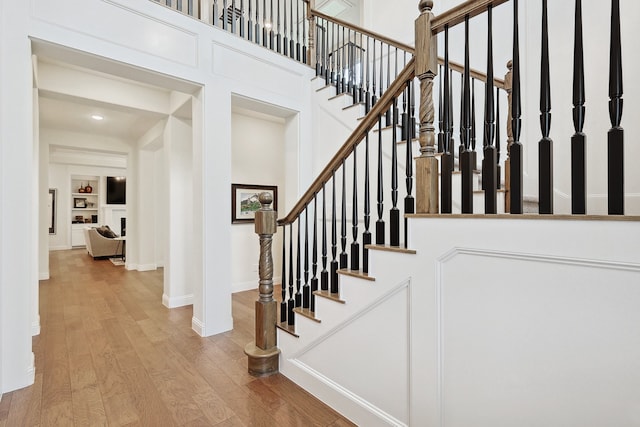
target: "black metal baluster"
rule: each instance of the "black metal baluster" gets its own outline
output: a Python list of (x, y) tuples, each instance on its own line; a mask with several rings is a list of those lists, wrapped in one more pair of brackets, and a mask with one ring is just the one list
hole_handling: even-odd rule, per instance
[(401, 126), (401, 140), (408, 143), (411, 141), (408, 137), (409, 133), (408, 130), (409, 130), (407, 106), (408, 102), (407, 103), (409, 88), (408, 83), (407, 86), (403, 92), (402, 97), (402, 103)]
[(253, 27), (252, 8), (252, 4), (253, 0), (248, 0), (248, 13), (247, 34), (247, 40), (252, 41), (253, 41)]
[(300, 62), (301, 56), (300, 34), (300, 19), (299, 10), (300, 0), (296, 0), (296, 60)]
[[(372, 103), (371, 101), (370, 82), (371, 65), (369, 57), (369, 46), (370, 38), (368, 35), (366, 38), (367, 42), (366, 43), (366, 55), (365, 64), (366, 68), (365, 75), (365, 92), (364, 96), (365, 108), (365, 113), (368, 113), (370, 111)], [(375, 47), (375, 40), (374, 45)]]
[(346, 250), (347, 244), (347, 225), (346, 202), (346, 163), (343, 158), (342, 165), (342, 195), (341, 202), (342, 200), (341, 211), (341, 247), (342, 251), (340, 254), (340, 269), (344, 269), (348, 268), (348, 258)]
[[(349, 28), (349, 41), (348, 45), (349, 65), (349, 76), (348, 83), (349, 91), (352, 96), (352, 104), (357, 103), (357, 94), (355, 76), (355, 64), (356, 44), (351, 42), (351, 31)], [(354, 30), (354, 39), (357, 39), (357, 36)]]
[(245, 27), (244, 6), (244, 1), (240, 0), (240, 7), (239, 20), (240, 18), (239, 27), (239, 33), (240, 37), (244, 38), (245, 34)]
[(280, 319), (280, 322), (283, 323), (287, 321), (287, 313), (286, 290), (286, 225), (282, 227), (283, 231), (282, 259), (282, 269), (281, 292)]
[[(409, 112), (409, 140), (412, 141), (417, 137), (416, 131), (415, 102), (415, 90), (411, 90), (409, 98), (410, 105)], [(413, 80), (412, 83), (413, 85)]]
[(353, 179), (352, 202), (352, 235), (353, 241), (351, 245), (351, 270), (360, 270), (359, 250), (360, 251), (358, 240), (358, 201), (357, 170), (357, 147), (354, 147), (353, 154)]
[(549, 64), (548, 27), (548, 23), (547, 0), (542, 0), (542, 38), (541, 61), (540, 111), (540, 123), (542, 138), (539, 142), (539, 214), (553, 214), (553, 141), (549, 138), (551, 122), (551, 92), (550, 87)]
[(283, 11), (284, 35), (283, 36), (283, 47), (282, 54), (286, 56), (288, 55), (288, 34), (287, 27), (288, 23), (287, 16), (287, 6), (286, 4), (287, 0), (283, 0), (284, 4)]
[(294, 285), (293, 262), (293, 222), (290, 225), (289, 252), (289, 295), (288, 306), (287, 325), (295, 325), (294, 313), (294, 309), (296, 305), (294, 298)]
[(332, 173), (332, 184), (333, 188), (332, 197), (332, 237), (331, 248), (332, 252), (331, 271), (331, 288), (330, 292), (334, 294), (339, 293), (338, 280), (338, 276), (337, 269), (338, 271), (337, 250), (337, 217), (336, 198), (335, 175), (335, 170)]
[[(394, 61), (395, 68), (394, 81), (396, 77), (397, 79), (398, 73), (398, 48), (396, 47), (395, 46)], [(393, 112), (394, 116), (394, 120), (393, 125), (396, 126), (399, 124), (399, 113), (397, 103), (394, 107), (394, 111)], [(395, 133), (395, 128), (394, 131)]]
[[(391, 65), (390, 63), (391, 49), (391, 45), (387, 45), (387, 83), (386, 88), (385, 90), (389, 88), (390, 84)], [(386, 125), (387, 127), (392, 125), (392, 108), (390, 108), (386, 111), (385, 116)], [(382, 91), (381, 93), (380, 97), (381, 95), (382, 97)], [(382, 83), (381, 86), (382, 88)], [(394, 131), (395, 133), (395, 128)]]
[(306, 36), (307, 38), (306, 25), (307, 20), (306, 13), (306, 8), (307, 7), (303, 8), (302, 30), (302, 62), (306, 64), (307, 62), (307, 43)]
[(269, 47), (269, 39), (268, 34), (269, 36), (268, 30), (270, 26), (267, 22), (267, 15), (266, 0), (263, 0), (262, 24), (262, 43), (263, 47)]
[(358, 102), (364, 102), (364, 92), (365, 94), (364, 85), (364, 76), (366, 71), (365, 68), (365, 51), (363, 45), (364, 35), (360, 32), (360, 41), (358, 50), (360, 59), (359, 63), (360, 67), (360, 72), (358, 82)]
[(369, 132), (367, 132), (365, 136), (365, 163), (364, 186), (364, 222), (365, 230), (363, 234), (363, 272), (368, 273), (368, 251), (367, 245), (371, 244), (370, 219), (370, 177), (369, 170), (370, 172), (369, 161), (370, 158), (369, 153)]
[(314, 220), (313, 232), (312, 255), (312, 277), (311, 281), (310, 304), (310, 311), (315, 313), (315, 293), (318, 289), (317, 266), (318, 255), (317, 246), (317, 220), (318, 222), (317, 213), (317, 203), (318, 193), (314, 197), (314, 215), (313, 222)]
[[(404, 201), (404, 215), (415, 213), (415, 200), (412, 195), (413, 179), (413, 155), (412, 151), (413, 141), (409, 139), (410, 140), (406, 140), (406, 157), (405, 176), (406, 192), (407, 194)], [(405, 215), (404, 223), (404, 242), (405, 248), (408, 248), (408, 219)], [(408, 91), (410, 96), (414, 92), (413, 84), (413, 80), (408, 82), (406, 90), (403, 93)], [(403, 120), (403, 128), (405, 123)]]
[(194, 15), (193, 4), (193, 0), (188, 0), (187, 5), (187, 11), (188, 15), (193, 17)]
[(255, 26), (255, 41), (256, 45), (261, 43), (260, 36), (261, 32), (260, 21), (259, 16), (260, 18), (259, 7), (259, 0), (256, 0), (255, 7), (256, 5), (255, 18), (256, 19)]
[(571, 139), (571, 192), (572, 214), (586, 214), (586, 136), (583, 132), (583, 128), (585, 117), (585, 95), (584, 72), (583, 49), (582, 14), (581, 0), (576, 0), (575, 7), (575, 12), (573, 74), (573, 119), (575, 132)]
[(450, 112), (451, 104), (450, 78), (448, 45), (449, 47), (449, 28), (447, 24), (445, 27), (444, 57), (444, 78), (443, 95), (444, 93), (443, 108), (444, 118), (443, 153), (441, 157), (441, 164), (442, 168), (441, 177), (441, 213), (452, 213), (452, 175), (453, 167), (452, 142), (451, 133), (452, 133)]
[[(282, 53), (282, 42), (281, 25), (280, 9), (281, 10), (280, 4), (280, 0), (277, 0), (277, 24), (276, 45), (276, 50), (278, 53)], [(318, 74), (317, 72), (316, 75)]]
[(442, 78), (443, 70), (441, 65), (440, 67), (438, 91), (439, 101), (438, 106), (439, 110), (438, 119), (439, 128), (438, 139), (438, 153), (444, 153), (444, 122), (443, 116), (444, 112), (443, 93), (443, 80)]
[(324, 70), (325, 82), (326, 86), (330, 84), (330, 68), (329, 45), (329, 27), (328, 23), (325, 19), (323, 22), (325, 23), (323, 34), (323, 47), (324, 61), (323, 59), (325, 69)]
[(321, 23), (322, 22), (321, 18), (318, 18), (315, 28), (315, 38), (316, 48), (315, 52), (316, 58), (316, 76), (323, 75), (324, 59), (323, 53), (324, 51), (324, 34), (320, 36), (321, 33), (323, 33)]
[(476, 120), (475, 97), (475, 80), (473, 77), (471, 80), (471, 159), (472, 171), (476, 171), (477, 167), (476, 136)]
[(452, 155), (452, 162), (453, 160), (452, 166), (453, 168), (455, 161), (455, 149), (454, 126), (454, 116), (453, 111), (454, 113), (453, 106), (454, 101), (453, 90), (453, 70), (449, 70), (449, 83), (450, 81), (449, 90), (449, 117), (450, 139), (450, 143), (449, 147)]
[(304, 279), (303, 292), (303, 298), (302, 307), (308, 309), (309, 309), (310, 305), (311, 288), (309, 282), (309, 240), (308, 217), (308, 210), (309, 206), (307, 205), (305, 208), (305, 225), (304, 248), (304, 270), (303, 275)]
[(372, 87), (371, 102), (371, 106), (375, 105), (377, 101), (376, 82), (377, 81), (376, 74), (376, 45), (377, 41), (373, 38), (372, 64)]
[(513, 49), (512, 94), (512, 128), (514, 141), (511, 146), (510, 157), (510, 209), (512, 214), (523, 214), (523, 148), (520, 142), (521, 126), (521, 102), (520, 79), (519, 38), (519, 25), (518, 0), (514, 0)]
[(385, 224), (383, 218), (382, 220), (384, 207), (383, 204), (383, 167), (382, 134), (382, 115), (379, 115), (378, 120), (378, 159), (377, 182), (377, 210), (378, 218), (376, 224), (376, 245), (385, 245)]
[(269, 48), (274, 51), (275, 43), (274, 20), (273, 7), (273, 0), (270, 0), (270, 8), (269, 29), (270, 27), (269, 36)]
[(290, 58), (294, 59), (295, 57), (295, 47), (294, 30), (294, 26), (293, 19), (294, 21), (293, 6), (293, 1), (298, 1), (296, 0), (291, 0), (290, 7), (290, 39), (289, 54)]
[(461, 77), (460, 86), (461, 91), (460, 106), (460, 127), (459, 125), (460, 130), (459, 132), (460, 140), (458, 150), (458, 168), (461, 173), (462, 171), (462, 154), (465, 149), (464, 143), (465, 144), (464, 132), (465, 130), (463, 125), (464, 119), (464, 111), (465, 113), (464, 104), (464, 79), (465, 77), (464, 72), (459, 76)]
[(212, 21), (214, 26), (217, 26), (218, 18), (218, 9), (217, 0), (214, 0), (213, 7), (213, 12)]
[(300, 308), (302, 304), (301, 281), (301, 214), (297, 219), (297, 239), (296, 262), (296, 283), (295, 306)]
[(620, 19), (620, 9), (619, 0), (612, 0), (611, 21), (610, 58), (609, 83), (609, 107), (611, 128), (608, 132), (608, 214), (613, 215), (624, 215), (624, 131), (621, 124), (623, 109), (623, 88), (622, 57)]
[(327, 291), (329, 288), (329, 273), (327, 270), (327, 228), (326, 205), (326, 190), (324, 182), (323, 184), (322, 193), (323, 191), (322, 206), (323, 211), (322, 216), (322, 253), (321, 257), (322, 263), (322, 270), (320, 276), (320, 289), (323, 291)]
[[(390, 211), (390, 245), (396, 247), (400, 247), (400, 212), (397, 206), (398, 198), (398, 184), (397, 133), (394, 125), (392, 132), (392, 143), (391, 176), (391, 195), (392, 207)], [(397, 109), (397, 98), (394, 97), (391, 109), (389, 110), (393, 112), (392, 123), (397, 121), (396, 115)]]
[(500, 125), (501, 127), (500, 118), (500, 89), (496, 86), (496, 118), (495, 135), (496, 157), (496, 188), (497, 190), (501, 189), (501, 169), (500, 160), (501, 148)]
[(378, 98), (379, 100), (382, 96), (384, 92), (384, 75), (383, 77), (384, 69), (383, 53), (384, 49), (383, 46), (383, 42), (381, 42), (380, 51), (380, 68), (379, 72), (380, 76), (379, 85), (379, 93)]
[(473, 213), (473, 172), (471, 148), (471, 104), (470, 93), (471, 89), (470, 70), (469, 39), (469, 16), (465, 16), (465, 57), (464, 62), (463, 85), (462, 107), (461, 116), (461, 143), (462, 151), (460, 155), (461, 183), (462, 183), (461, 204), (461, 210), (463, 214), (469, 214)]
[(484, 195), (484, 208), (485, 214), (497, 214), (497, 191), (496, 148), (493, 143), (495, 132), (494, 100), (493, 83), (494, 77), (492, 29), (492, 4), (487, 7), (488, 23), (487, 58), (487, 78), (485, 86), (484, 128), (482, 176)]
[(345, 28), (346, 27), (342, 26), (342, 44), (341, 51), (342, 63), (341, 61), (342, 67), (342, 72), (341, 89), (341, 93), (347, 92), (346, 76), (347, 72), (347, 50), (348, 42), (345, 36)]
[(335, 83), (336, 87), (336, 93), (338, 94), (342, 93), (342, 76), (341, 59), (342, 49), (338, 46), (340, 46), (340, 33), (339, 35), (340, 26), (338, 26), (338, 30), (336, 34), (336, 42), (335, 46), (334, 53), (336, 57), (336, 79)]

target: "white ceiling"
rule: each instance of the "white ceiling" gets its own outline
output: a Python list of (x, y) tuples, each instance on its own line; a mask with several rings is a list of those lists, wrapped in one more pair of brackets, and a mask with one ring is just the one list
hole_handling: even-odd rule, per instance
[[(78, 133), (92, 134), (122, 139), (134, 143), (159, 121), (167, 116), (158, 113), (136, 109), (124, 106), (105, 103), (97, 100), (76, 97), (40, 90), (39, 95), (39, 111), (40, 127), (62, 130)], [(103, 116), (104, 120), (96, 121), (91, 116), (97, 114)]]

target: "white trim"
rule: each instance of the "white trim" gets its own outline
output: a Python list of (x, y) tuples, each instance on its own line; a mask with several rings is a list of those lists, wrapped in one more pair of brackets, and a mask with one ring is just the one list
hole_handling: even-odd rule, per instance
[(143, 272), (144, 271), (150, 271), (155, 270), (157, 269), (157, 265), (154, 263), (151, 263), (147, 264), (141, 264), (136, 266), (136, 270), (139, 271)]
[(49, 247), (49, 251), (69, 250), (73, 248), (69, 245), (62, 245), (60, 246), (51, 246)]
[(35, 364), (35, 355), (32, 351), (31, 354), (31, 359), (30, 364), (27, 368), (27, 378), (28, 384), (32, 385), (35, 381), (35, 373), (36, 369)]
[(40, 334), (41, 327), (40, 324), (40, 317), (38, 313), (36, 320), (32, 322), (31, 328), (32, 334), (32, 336), (36, 336)]
[(192, 317), (192, 330), (196, 332), (199, 336), (204, 337), (205, 329), (205, 325), (198, 319), (194, 317)]
[(181, 307), (193, 304), (194, 296), (191, 294), (175, 297), (170, 297), (165, 294), (163, 294), (162, 298), (162, 302), (165, 307), (170, 308), (174, 308)]
[(49, 270), (45, 272), (41, 272), (39, 275), (39, 279), (40, 281), (45, 280), (49, 280), (50, 278)]

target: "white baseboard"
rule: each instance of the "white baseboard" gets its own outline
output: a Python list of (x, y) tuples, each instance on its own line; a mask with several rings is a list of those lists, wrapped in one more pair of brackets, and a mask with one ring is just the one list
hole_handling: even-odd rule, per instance
[(48, 271), (44, 272), (40, 272), (39, 275), (39, 279), (40, 281), (44, 280), (48, 280), (50, 279), (50, 275)]
[(137, 265), (137, 271), (150, 271), (155, 270), (157, 269), (157, 265), (154, 263), (150, 263), (148, 264), (141, 264)]
[(49, 251), (53, 251), (68, 250), (72, 249), (72, 247), (68, 245), (64, 245), (62, 246), (51, 246), (49, 247)]
[(36, 369), (35, 364), (35, 355), (32, 351), (31, 354), (31, 360), (30, 365), (27, 370), (27, 376), (29, 384), (33, 384), (35, 381), (35, 373)]
[(193, 298), (194, 300), (193, 294), (191, 294), (175, 297), (170, 297), (163, 293), (162, 301), (163, 305), (168, 308), (174, 308), (181, 307), (193, 304)]
[(205, 329), (204, 324), (198, 319), (194, 317), (192, 317), (192, 330), (196, 332), (199, 336), (204, 337), (204, 333)]
[[(232, 293), (234, 293), (257, 289), (259, 285), (259, 280), (253, 280), (251, 281), (232, 283)], [(273, 280), (274, 283), (281, 283), (281, 277), (274, 277)]]
[(32, 336), (36, 336), (40, 334), (41, 327), (40, 324), (40, 317), (41, 316), (37, 315), (37, 319), (33, 322), (32, 323), (31, 328), (32, 332)]

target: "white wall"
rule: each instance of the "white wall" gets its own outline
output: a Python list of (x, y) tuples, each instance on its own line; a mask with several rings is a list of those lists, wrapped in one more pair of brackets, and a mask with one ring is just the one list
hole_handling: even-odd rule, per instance
[[(286, 181), (285, 154), (285, 119), (272, 116), (235, 112), (232, 116), (232, 182), (240, 184), (276, 185), (278, 189), (278, 216), (283, 217), (286, 213), (284, 204), (285, 196), (288, 192), (288, 184), (296, 181)], [(234, 292), (257, 288), (258, 283), (259, 239), (254, 229), (254, 222), (234, 224), (232, 228), (232, 286)], [(281, 276), (281, 261), (282, 233), (280, 227), (273, 240), (274, 282), (279, 283)]]
[[(230, 227), (229, 221), (231, 172), (230, 123), (232, 92), (300, 112), (300, 129), (310, 128), (309, 80), (313, 72), (309, 68), (268, 52), (260, 47), (144, 0), (128, 1), (35, 1), (35, 3), (2, 2), (2, 53), (0, 85), (3, 95), (0, 106), (2, 175), (0, 183), (16, 182), (20, 185), (1, 187), (2, 206), (19, 206), (23, 208), (2, 211), (2, 279), (2, 382), (0, 390), (11, 390), (30, 384), (33, 380), (29, 307), (32, 303), (29, 288), (17, 286), (37, 278), (38, 264), (33, 249), (39, 239), (31, 233), (33, 226), (15, 227), (26, 218), (33, 218), (32, 188), (33, 146), (25, 141), (32, 141), (31, 54), (29, 38), (44, 52), (56, 59), (90, 68), (99, 64), (100, 70), (129, 77), (143, 75), (151, 84), (186, 89), (197, 85), (205, 88), (197, 94), (200, 118), (194, 117), (194, 156), (200, 163), (194, 168), (196, 209), (193, 216), (199, 229), (194, 241), (197, 264), (203, 267), (193, 275), (199, 289), (194, 292), (194, 327), (202, 336), (229, 330), (232, 326), (230, 292), (231, 288)], [(302, 164), (310, 164), (310, 137), (301, 135), (298, 160)], [(306, 187), (312, 176), (308, 170), (300, 170), (298, 177)], [(120, 66), (119, 62), (153, 72), (145, 73)], [(174, 76), (183, 80), (177, 83), (163, 76)], [(58, 49), (57, 44), (76, 50)]]

